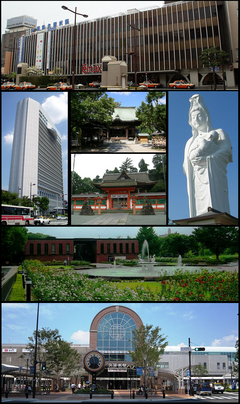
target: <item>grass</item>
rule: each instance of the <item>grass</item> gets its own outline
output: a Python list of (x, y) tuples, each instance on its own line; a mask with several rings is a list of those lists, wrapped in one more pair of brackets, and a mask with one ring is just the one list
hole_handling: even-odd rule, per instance
[(8, 301), (26, 301), (25, 296), (25, 290), (23, 289), (22, 282), (22, 276), (21, 274), (17, 274), (16, 280), (12, 288), (12, 290), (8, 299)]

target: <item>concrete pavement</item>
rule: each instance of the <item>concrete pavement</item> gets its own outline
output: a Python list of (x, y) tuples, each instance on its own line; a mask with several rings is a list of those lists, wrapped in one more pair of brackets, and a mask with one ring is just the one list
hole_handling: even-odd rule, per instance
[(142, 215), (138, 214), (134, 215), (133, 214), (118, 212), (120, 213), (103, 213), (99, 215), (95, 212), (94, 216), (90, 216), (80, 215), (79, 212), (75, 212), (71, 217), (71, 225), (90, 225), (96, 226), (100, 225), (104, 226), (113, 225), (137, 225), (135, 226), (149, 225), (147, 226), (153, 225), (157, 226), (162, 225), (166, 225), (166, 214), (162, 212), (158, 212), (154, 215)]
[(103, 144), (99, 145), (95, 147), (86, 147), (82, 148), (78, 146), (72, 146), (71, 149), (72, 154), (75, 151), (80, 151), (84, 153), (91, 153), (95, 152), (100, 153), (98, 152), (105, 153), (130, 153), (134, 152), (143, 153), (161, 153), (165, 154), (166, 153), (166, 149), (154, 149), (152, 148), (152, 144), (151, 142), (147, 143), (136, 143), (133, 141), (123, 141), (117, 142), (103, 141)]

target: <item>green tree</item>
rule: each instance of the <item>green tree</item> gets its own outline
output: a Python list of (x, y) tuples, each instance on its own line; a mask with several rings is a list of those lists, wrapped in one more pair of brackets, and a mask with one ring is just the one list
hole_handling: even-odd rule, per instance
[(21, 198), (19, 198), (17, 193), (12, 193), (8, 191), (2, 191), (1, 196), (1, 204), (13, 205), (18, 206), (20, 204), (21, 200)]
[[(41, 364), (44, 362), (46, 363), (46, 368), (47, 374), (51, 376), (55, 376), (57, 380), (57, 390), (59, 390), (59, 381), (61, 377), (65, 376), (70, 376), (74, 374), (80, 367), (80, 363), (81, 356), (72, 348), (71, 348), (70, 344), (63, 340), (59, 333), (58, 329), (52, 330), (48, 328), (43, 328), (38, 331), (38, 340), (37, 361), (40, 366), (38, 366), (37, 373), (39, 377), (39, 385), (41, 385), (41, 378), (45, 377), (45, 372), (42, 368)], [(33, 358), (34, 358), (36, 334), (35, 330), (32, 337), (28, 337), (29, 342), (25, 348), (31, 350)], [(23, 354), (19, 357), (23, 358), (26, 357), (27, 354)]]
[(43, 197), (41, 198), (40, 199), (39, 206), (40, 210), (42, 213), (48, 210), (49, 204), (49, 199), (47, 197)]
[(208, 373), (207, 369), (204, 366), (200, 364), (198, 365), (196, 365), (192, 366), (192, 376), (199, 376), (199, 377), (207, 375)]
[(90, 123), (95, 124), (93, 123), (102, 125), (107, 126), (111, 124), (113, 120), (112, 116), (115, 108), (120, 105), (120, 104), (103, 92), (81, 92), (73, 91), (71, 98), (71, 135), (72, 139), (76, 139), (79, 135), (79, 131), (82, 126)]
[(1, 261), (4, 265), (7, 261), (13, 264), (19, 264), (23, 260), (24, 256), (25, 247), (27, 240), (27, 234), (28, 230), (26, 228), (16, 227), (9, 227), (1, 226)]
[(133, 164), (132, 159), (127, 157), (125, 161), (123, 162), (119, 168), (120, 172), (123, 171), (130, 173), (132, 172), (136, 172), (138, 171), (136, 167), (133, 166)]
[[(229, 56), (225, 51), (221, 50), (220, 50), (216, 47), (212, 47), (203, 50), (199, 58), (204, 66), (213, 69), (214, 90), (216, 90), (216, 80), (215, 67), (220, 67), (229, 62)], [(224, 76), (223, 78), (223, 83), (224, 81)]]
[(184, 256), (184, 254), (188, 252), (190, 249), (190, 245), (191, 245), (190, 241), (189, 236), (182, 234), (176, 233), (169, 234), (169, 235), (163, 239), (161, 247), (161, 255), (164, 256), (175, 257), (179, 255)]
[(194, 235), (197, 241), (201, 243), (204, 247), (208, 248), (213, 251), (216, 256), (217, 260), (219, 259), (219, 255), (224, 252), (225, 249), (231, 246), (236, 246), (236, 253), (238, 250), (239, 241), (238, 238), (238, 228), (229, 226), (214, 226), (206, 227), (202, 226), (194, 230), (192, 234)]
[(147, 133), (150, 135), (157, 130), (160, 132), (166, 131), (166, 106), (161, 100), (165, 95), (167, 93), (155, 91), (157, 92), (149, 92), (146, 97), (146, 102), (142, 102), (140, 107), (137, 108), (136, 115), (139, 119), (141, 123), (137, 128), (143, 133)]
[(107, 174), (112, 173), (120, 173), (119, 169), (116, 167), (115, 166), (114, 170), (111, 170), (107, 169), (105, 173)]
[(137, 241), (138, 239), (139, 245), (139, 250), (141, 253), (144, 241), (147, 240), (149, 247), (149, 253), (151, 256), (154, 255), (159, 255), (160, 242), (160, 238), (159, 237), (156, 233), (153, 227), (147, 227), (145, 226), (140, 228), (136, 236)]
[[(154, 329), (152, 325), (141, 325), (139, 329), (133, 330), (133, 335), (132, 344), (133, 350), (129, 352), (135, 365), (141, 367), (147, 366), (156, 369), (159, 362), (161, 356), (164, 352), (164, 350), (168, 343), (166, 339), (167, 337), (160, 333), (161, 332), (161, 328), (157, 326)], [(144, 361), (144, 355), (146, 355), (146, 361)]]
[(139, 170), (139, 172), (148, 172), (148, 165), (150, 164), (146, 164), (145, 160), (143, 159), (141, 159), (138, 164)]
[(71, 172), (72, 180), (72, 195), (77, 194), (89, 192), (99, 192), (97, 188), (93, 185), (93, 181), (91, 178), (87, 177), (83, 178), (83, 179), (75, 172)]
[(237, 349), (234, 360), (234, 372), (237, 376), (239, 373), (239, 340), (237, 340), (235, 346), (236, 350)]
[(154, 168), (150, 170), (149, 171), (149, 179), (153, 181), (158, 181), (156, 185), (153, 187), (151, 191), (156, 192), (162, 192), (166, 190), (166, 168), (167, 170), (166, 163), (166, 155), (155, 154), (152, 160)]

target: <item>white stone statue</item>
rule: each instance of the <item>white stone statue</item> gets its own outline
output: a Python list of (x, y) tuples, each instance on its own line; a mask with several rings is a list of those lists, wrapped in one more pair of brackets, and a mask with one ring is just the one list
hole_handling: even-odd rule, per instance
[(190, 98), (189, 123), (192, 128), (192, 136), (187, 142), (185, 147), (183, 169), (187, 179), (187, 187), (189, 202), (190, 217), (198, 216), (208, 211), (208, 206), (221, 212), (225, 212), (230, 213), (228, 194), (227, 169), (227, 164), (232, 161), (232, 147), (228, 134), (221, 129), (214, 130), (211, 124), (210, 115), (201, 96), (196, 94)]

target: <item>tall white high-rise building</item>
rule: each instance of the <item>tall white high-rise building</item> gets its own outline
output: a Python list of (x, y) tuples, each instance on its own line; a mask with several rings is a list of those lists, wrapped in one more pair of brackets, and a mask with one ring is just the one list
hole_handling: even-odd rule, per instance
[(10, 174), (9, 185), (9, 192), (18, 193), (19, 197), (27, 196), (31, 198), (35, 195), (42, 197), (45, 196), (49, 199), (49, 212), (53, 211), (54, 208), (63, 206), (63, 198), (64, 194), (63, 185), (62, 152), (61, 135), (52, 122), (40, 104), (36, 101), (30, 98), (26, 98), (18, 103), (15, 122)]

